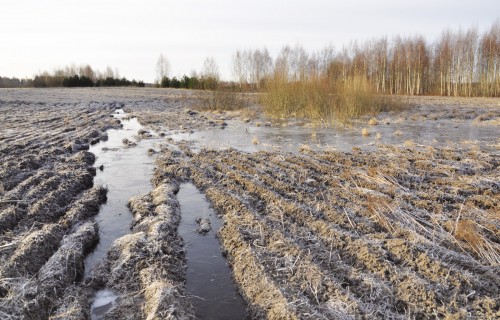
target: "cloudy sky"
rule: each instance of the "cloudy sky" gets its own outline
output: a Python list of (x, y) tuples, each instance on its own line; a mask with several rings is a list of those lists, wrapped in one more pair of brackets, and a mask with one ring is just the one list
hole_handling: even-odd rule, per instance
[(231, 57), (235, 50), (267, 47), (274, 58), (284, 44), (301, 44), (309, 51), (318, 50), (331, 43), (338, 49), (352, 40), (363, 41), (374, 37), (399, 35), (406, 36), (421, 34), (431, 41), (446, 29), (477, 27), (480, 32), (490, 27), (500, 16), (500, 0), (425, 0), (413, 1), (391, 0), (311, 0), (305, 1), (285, 0), (254, 0), (250, 1), (224, 0), (186, 0), (182, 1), (158, 0), (79, 0), (2, 0), (0, 6), (0, 76), (30, 77), (39, 72), (71, 64), (88, 64), (102, 71), (108, 66), (119, 69), (120, 75), (151, 82), (155, 79), (155, 64), (161, 52), (167, 56), (171, 65), (171, 75), (189, 74), (193, 70), (200, 70), (207, 55), (214, 57), (224, 78), (231, 78)]

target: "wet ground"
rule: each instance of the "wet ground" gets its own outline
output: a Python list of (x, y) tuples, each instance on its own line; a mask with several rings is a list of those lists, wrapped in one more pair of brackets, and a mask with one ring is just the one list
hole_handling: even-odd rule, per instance
[[(115, 240), (129, 232), (132, 220), (132, 216), (127, 204), (131, 197), (147, 192), (152, 189), (151, 178), (154, 166), (154, 159), (148, 155), (148, 150), (154, 147), (156, 140), (151, 138), (138, 141), (138, 132), (142, 127), (135, 118), (124, 119), (123, 109), (119, 109), (114, 113), (115, 118), (121, 120), (122, 128), (118, 129), (111, 129), (107, 131), (108, 139), (93, 146), (88, 150), (96, 156), (95, 167), (98, 168), (94, 183), (105, 186), (108, 190), (106, 203), (102, 205), (96, 219), (99, 224), (99, 242), (97, 246), (85, 261), (85, 269), (87, 276), (94, 264), (105, 257), (111, 245)], [(123, 139), (125, 139), (136, 144), (133, 146), (124, 145)]]
[[(198, 152), (201, 148), (218, 149), (234, 148), (247, 152), (266, 151), (297, 152), (301, 148), (309, 148), (313, 150), (329, 150), (350, 151), (354, 148), (360, 148), (364, 150), (374, 150), (378, 144), (402, 145), (407, 142), (424, 145), (437, 146), (465, 145), (470, 144), (477, 145), (484, 150), (497, 152), (499, 148), (499, 131), (498, 126), (483, 126), (475, 124), (471, 121), (461, 122), (446, 120), (437, 120), (420, 122), (416, 121), (409, 121), (402, 123), (393, 123), (374, 125), (368, 125), (358, 124), (353, 127), (315, 128), (300, 126), (258, 126), (254, 123), (243, 123), (237, 120), (227, 120), (228, 126), (223, 129), (218, 127), (194, 132), (174, 133), (170, 136), (177, 141), (193, 141), (193, 150)], [(362, 128), (368, 129), (368, 135), (363, 135)]]
[[(110, 319), (241, 317), (248, 303), (251, 318), (348, 318), (360, 315), (395, 318), (437, 316), (499, 318), (498, 286), (499, 240), (498, 205), (499, 201), (498, 168), (500, 110), (496, 99), (475, 99), (417, 98), (407, 110), (372, 115), (343, 128), (326, 128), (297, 121), (269, 119), (256, 112), (200, 112), (200, 99), (187, 90), (123, 89), (48, 90), (1, 90), (0, 154), (2, 158), (0, 195), (0, 268), (0, 316), (63, 319), (101, 318)], [(121, 108), (138, 118), (123, 117), (122, 130), (110, 114)], [(202, 223), (212, 225), (205, 235), (194, 232)], [(229, 268), (220, 252), (228, 256)], [(235, 292), (242, 292), (245, 305)], [(232, 301), (235, 309), (223, 304)], [(193, 218), (206, 218), (197, 224)], [(208, 204), (221, 216), (219, 220)]]

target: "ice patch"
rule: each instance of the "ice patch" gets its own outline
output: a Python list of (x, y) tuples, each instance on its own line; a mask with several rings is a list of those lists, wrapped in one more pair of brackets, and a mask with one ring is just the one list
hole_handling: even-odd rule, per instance
[(92, 316), (91, 318), (95, 320), (101, 319), (102, 316), (114, 306), (116, 301), (117, 301), (118, 297), (114, 292), (108, 289), (104, 289), (99, 291), (95, 294), (94, 302), (92, 304), (91, 308)]

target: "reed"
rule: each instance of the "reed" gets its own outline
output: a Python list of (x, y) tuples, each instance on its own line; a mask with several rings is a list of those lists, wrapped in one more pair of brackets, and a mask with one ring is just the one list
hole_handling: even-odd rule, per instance
[(389, 104), (387, 99), (375, 93), (370, 84), (364, 77), (353, 77), (344, 81), (333, 81), (326, 78), (322, 79), (313, 79), (297, 81), (289, 81), (277, 78), (267, 83), (267, 94), (263, 95), (261, 101), (267, 114), (272, 117), (281, 118), (297, 117), (306, 118), (313, 122), (330, 124), (339, 123), (345, 123), (364, 114), (378, 112), (388, 108), (392, 109), (399, 104)]
[(241, 110), (247, 108), (251, 103), (251, 98), (246, 95), (235, 88), (230, 86), (225, 87), (221, 85), (219, 85), (210, 90), (198, 91), (196, 95), (198, 100), (202, 103), (200, 106), (202, 110), (219, 111), (226, 111)]

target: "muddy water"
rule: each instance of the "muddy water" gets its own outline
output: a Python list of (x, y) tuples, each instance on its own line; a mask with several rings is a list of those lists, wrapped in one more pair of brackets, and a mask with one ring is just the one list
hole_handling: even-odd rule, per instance
[[(92, 253), (85, 259), (85, 277), (89, 274), (93, 266), (105, 257), (107, 252), (115, 240), (129, 232), (132, 219), (132, 215), (127, 206), (128, 200), (133, 196), (149, 192), (152, 188), (150, 180), (154, 168), (153, 159), (147, 155), (148, 149), (154, 148), (157, 140), (153, 138), (137, 141), (137, 146), (126, 147), (122, 140), (136, 141), (136, 134), (142, 127), (136, 118), (126, 119), (122, 109), (112, 116), (122, 120), (123, 129), (111, 129), (107, 131), (108, 141), (103, 141), (91, 147), (89, 151), (96, 156), (96, 167), (103, 166), (103, 170), (98, 170), (93, 182), (106, 186), (108, 190), (106, 203), (102, 205), (96, 219), (99, 224), (99, 243)], [(119, 298), (113, 291), (105, 288), (96, 293), (91, 308), (93, 320), (101, 319), (115, 304)]]
[[(99, 224), (100, 240), (92, 254), (88, 256), (85, 263), (86, 276), (95, 263), (104, 258), (113, 241), (129, 232), (132, 216), (127, 206), (128, 199), (133, 196), (149, 192), (152, 188), (150, 180), (154, 168), (153, 159), (147, 155), (147, 150), (155, 145), (155, 139), (140, 140), (135, 147), (126, 147), (123, 142), (125, 138), (131, 141), (135, 141), (135, 136), (142, 127), (136, 118), (122, 120), (123, 129), (111, 129), (107, 131), (108, 139), (93, 146), (88, 150), (96, 156), (96, 167), (103, 166), (103, 170), (98, 170), (93, 182), (108, 187), (107, 201), (101, 208), (96, 218)], [(121, 119), (126, 115), (120, 109), (114, 117)]]
[[(227, 121), (228, 125), (225, 129), (215, 128), (203, 131), (191, 133), (175, 133), (171, 135), (174, 140), (186, 140), (193, 141), (196, 150), (205, 147), (218, 149), (231, 147), (246, 152), (253, 152), (263, 150), (277, 150), (293, 152), (297, 152), (300, 146), (306, 145), (313, 150), (334, 149), (341, 151), (350, 151), (354, 146), (367, 150), (374, 149), (378, 143), (398, 145), (410, 140), (417, 144), (436, 146), (447, 146), (455, 144), (473, 143), (478, 145), (481, 149), (493, 152), (498, 151), (498, 128), (493, 126), (477, 126), (469, 122), (463, 123), (445, 120), (419, 122), (411, 121), (400, 123), (381, 124), (374, 126), (357, 126), (350, 128), (310, 128), (298, 126), (282, 127), (274, 127), (256, 126), (252, 124), (245, 124), (235, 121)], [(371, 132), (368, 136), (363, 136), (360, 131), (365, 127)]]
[[(221, 221), (209, 206), (208, 202), (192, 183), (181, 184), (178, 195), (182, 216), (178, 232), (186, 243), (187, 273), (186, 290), (194, 307), (197, 318), (209, 320), (214, 319), (245, 319), (245, 303), (237, 291), (236, 287), (231, 278), (231, 271), (225, 259), (221, 254), (219, 242), (215, 236), (221, 225)], [(203, 236), (196, 232), (197, 226), (196, 217), (208, 218), (211, 222), (212, 230)]]

